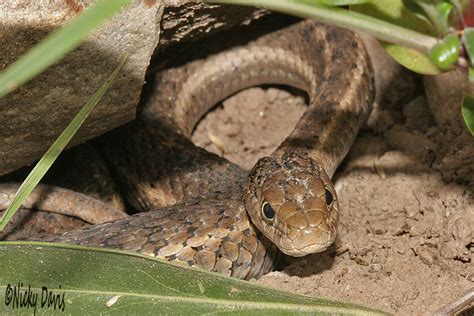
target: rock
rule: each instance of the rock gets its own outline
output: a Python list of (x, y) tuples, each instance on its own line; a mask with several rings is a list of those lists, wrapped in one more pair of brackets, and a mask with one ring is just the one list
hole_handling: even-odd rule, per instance
[[(0, 100), (0, 140), (0, 175), (31, 162), (41, 156), (79, 110), (93, 94), (121, 60), (123, 55), (128, 53), (130, 58), (116, 81), (75, 137), (73, 144), (79, 143), (133, 119), (136, 105), (139, 99), (145, 71), (158, 40), (159, 30), (158, 24), (162, 11), (158, 5), (146, 5), (137, 1), (93, 33), (86, 42), (66, 56), (63, 60), (51, 67), (35, 78)], [(1, 1), (0, 6), (0, 18), (6, 31), (2, 40), (2, 48), (0, 52), (1, 68), (5, 68), (19, 58), (49, 33), (77, 16), (86, 7), (73, 1), (56, 1), (43, 0), (32, 2), (27, 6), (17, 1)]]
[(430, 265), (434, 264), (435, 260), (436, 260), (436, 256), (432, 250), (423, 248), (424, 247), (420, 247), (416, 249), (416, 252), (419, 257), (423, 263), (430, 266)]
[(373, 273), (380, 272), (383, 268), (384, 267), (380, 264), (374, 263), (375, 264), (370, 264), (368, 267), (368, 271), (369, 273)]
[(462, 119), (460, 110), (463, 93), (468, 93), (474, 96), (474, 84), (470, 84), (463, 70), (457, 69), (458, 70), (448, 72), (434, 76), (424, 76), (424, 84), (426, 92), (426, 96), (433, 115), (436, 122), (440, 127), (445, 126), (449, 126), (453, 133), (457, 135), (464, 131), (466, 128)]
[[(248, 6), (227, 6), (206, 4), (201, 1), (169, 1), (164, 1), (165, 5), (161, 24), (162, 30), (160, 41), (160, 49), (183, 41), (194, 40), (207, 36), (218, 31), (230, 28), (237, 25), (248, 25), (253, 21), (269, 13), (269, 10), (258, 9)], [(148, 0), (148, 2), (156, 2), (156, 0)]]
[[(240, 24), (245, 24), (265, 14), (264, 10), (247, 7), (209, 5), (196, 1), (145, 0), (134, 2), (89, 36), (87, 41), (60, 61), (32, 80), (0, 100), (0, 166), (0, 175), (4, 174), (31, 163), (41, 157), (74, 116), (93, 94), (117, 65), (126, 53), (130, 57), (121, 73), (72, 141), (71, 146), (85, 141), (134, 119), (136, 106), (139, 99), (147, 68), (159, 41), (161, 24), (163, 30), (159, 48), (179, 42), (206, 36), (211, 33)], [(71, 20), (94, 2), (82, 1), (42, 0), (26, 2), (7, 0), (0, 2), (0, 19), (2, 23), (0, 58), (0, 70), (11, 64), (48, 34)]]
[(444, 144), (440, 147), (436, 159), (433, 164), (434, 168), (442, 173), (444, 181), (454, 181), (458, 183), (467, 183), (474, 184), (474, 138), (469, 132), (462, 118), (461, 111), (461, 104), (464, 92), (474, 96), (474, 84), (468, 82), (467, 76), (463, 70), (458, 69), (435, 76), (424, 76), (424, 82), (427, 100), (440, 131), (435, 135), (437, 142)]

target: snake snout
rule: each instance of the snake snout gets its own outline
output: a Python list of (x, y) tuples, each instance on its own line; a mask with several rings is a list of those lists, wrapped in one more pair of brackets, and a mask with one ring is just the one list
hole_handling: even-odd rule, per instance
[(331, 217), (326, 210), (322, 210), (305, 212), (301, 210), (286, 220), (286, 233), (281, 235), (280, 242), (280, 248), (285, 254), (297, 257), (326, 250), (333, 242), (335, 238), (335, 228), (331, 221)]

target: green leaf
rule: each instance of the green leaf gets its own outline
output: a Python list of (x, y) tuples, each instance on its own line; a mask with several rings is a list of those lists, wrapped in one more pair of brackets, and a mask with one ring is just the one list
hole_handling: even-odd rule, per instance
[(451, 69), (458, 59), (460, 51), (460, 41), (458, 36), (454, 34), (450, 34), (443, 39), (443, 41), (433, 46), (430, 52), (430, 59), (438, 68), (443, 70), (447, 70)]
[(474, 96), (469, 95), (465, 93), (462, 102), (461, 110), (464, 121), (472, 136), (473, 135), (474, 137)]
[(288, 0), (288, 2), (291, 2), (315, 5), (338, 6), (345, 6), (354, 4), (358, 4), (365, 3), (372, 0)]
[(470, 82), (474, 82), (474, 69), (473, 67), (469, 67), (468, 70), (468, 78)]
[(442, 20), (445, 26), (448, 27), (449, 17), (450, 14), (453, 8), (453, 4), (452, 4), (448, 2), (441, 2), (436, 5), (436, 9), (438, 10), (440, 17)]
[(400, 64), (405, 67), (417, 73), (425, 75), (435, 75), (441, 73), (440, 69), (433, 64), (428, 56), (412, 49), (407, 48), (389, 43), (381, 42), (382, 47), (384, 48), (386, 52)]
[(97, 0), (95, 4), (86, 10), (71, 22), (60, 29), (52, 33), (18, 60), (11, 65), (0, 74), (0, 98), (12, 91), (17, 87), (31, 79), (62, 58), (81, 43), (91, 31), (105, 22), (123, 7), (131, 2), (131, 0)]
[(422, 8), (417, 4), (415, 0), (402, 0), (403, 5), (409, 10), (418, 18), (424, 21), (429, 24), (430, 23), (431, 23), (427, 17), (426, 16)]
[(8, 209), (5, 211), (0, 221), (0, 232), (4, 229), (8, 222), (24, 201), (48, 170), (72, 138), (110, 86), (115, 78), (122, 68), (127, 58), (125, 57), (103, 84), (86, 104), (82, 108), (48, 150), (36, 165), (25, 180), (20, 187)]
[(463, 32), (461, 39), (470, 61), (470, 65), (473, 66), (474, 64), (474, 28), (469, 27), (464, 29)]
[[(3, 313), (33, 313), (33, 308), (20, 308), (14, 309), (11, 300), (15, 287), (37, 293), (39, 302), (44, 291), (60, 297), (59, 302), (64, 302), (64, 313), (76, 315), (105, 314), (135, 315), (148, 314), (175, 314), (182, 315), (212, 313), (252, 314), (257, 313), (288, 315), (300, 314), (349, 315), (384, 315), (383, 313), (350, 303), (332, 302), (259, 286), (251, 283), (180, 265), (167, 263), (158, 259), (141, 255), (112, 250), (44, 243), (4, 242), (0, 244), (0, 265), (2, 269), (0, 276), (0, 298)], [(51, 313), (54, 308), (37, 305), (37, 313)]]

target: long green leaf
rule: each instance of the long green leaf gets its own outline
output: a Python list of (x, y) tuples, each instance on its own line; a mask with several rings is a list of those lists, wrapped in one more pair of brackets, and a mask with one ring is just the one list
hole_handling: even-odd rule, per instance
[[(469, 59), (469, 64), (471, 68), (474, 64), (474, 28), (470, 27), (466, 27), (468, 28), (465, 28), (462, 36), (462, 42)], [(472, 82), (474, 78), (470, 75), (469, 78), (471, 82)]]
[(36, 165), (22, 184), (15, 196), (11, 204), (5, 212), (0, 220), (0, 232), (4, 229), (8, 222), (34, 188), (49, 169), (53, 163), (64, 149), (107, 90), (119, 72), (122, 68), (126, 61), (126, 56), (109, 77), (86, 104), (82, 108), (48, 150)]
[(462, 103), (461, 109), (463, 118), (465, 123), (469, 130), (472, 136), (473, 135), (474, 137), (474, 96), (469, 95), (465, 94), (463, 98)]
[(299, 3), (292, 1), (276, 0), (205, 0), (209, 3), (234, 4), (255, 6), (277, 11), (302, 17), (318, 19), (316, 20), (337, 26), (365, 32), (379, 39), (400, 45), (409, 47), (422, 52), (428, 53), (432, 46), (437, 43), (436, 38), (402, 27), (359, 13), (336, 7), (331, 7), (315, 4)]
[[(31, 295), (38, 294), (38, 302), (41, 302), (41, 296), (49, 292), (60, 297), (59, 301), (56, 305), (56, 309), (64, 307), (63, 313), (77, 315), (82, 314), (145, 315), (171, 314), (184, 315), (209, 313), (249, 315), (256, 313), (286, 315), (302, 314), (335, 315), (384, 315), (384, 313), (353, 304), (313, 298), (260, 286), (250, 283), (185, 266), (167, 263), (158, 259), (121, 251), (56, 244), (16, 242), (2, 242), (0, 246), (0, 314), (21, 313), (33, 313), (35, 307), (14, 308), (14, 290), (30, 291)], [(36, 313), (53, 313), (53, 305), (43, 307), (38, 303)]]
[(0, 74), (0, 98), (6, 95), (17, 87), (31, 79), (62, 58), (70, 51), (79, 45), (91, 31), (105, 22), (123, 7), (131, 2), (131, 0), (97, 0), (95, 4), (89, 8), (70, 23), (58, 30), (52, 33), (18, 60)]
[(443, 13), (442, 11), (451, 11), (452, 5), (447, 3), (445, 4), (451, 7), (448, 9), (441, 5), (441, 9), (432, 2), (430, 1), (416, 1), (417, 5), (420, 6), (439, 34), (445, 36), (448, 31), (448, 26), (446, 12)]

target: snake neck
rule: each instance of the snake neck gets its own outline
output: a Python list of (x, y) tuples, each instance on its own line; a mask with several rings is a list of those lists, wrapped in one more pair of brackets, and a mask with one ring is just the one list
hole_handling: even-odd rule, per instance
[[(322, 55), (324, 59), (323, 83), (316, 87), (312, 86), (308, 92), (310, 99), (307, 110), (297, 124), (294, 130), (271, 156), (280, 157), (287, 152), (293, 152), (308, 156), (324, 169), (331, 179), (337, 168), (347, 154), (362, 124), (366, 121), (371, 109), (375, 93), (373, 71), (366, 51), (361, 40), (358, 36), (338, 29), (331, 28), (325, 36), (330, 39), (327, 44), (327, 48)], [(335, 39), (344, 42), (346, 45), (337, 45), (331, 41)]]
[(141, 115), (148, 118), (157, 116), (176, 128), (183, 135), (189, 138), (200, 119), (217, 103), (243, 89), (264, 84), (274, 84), (291, 86), (306, 92), (309, 98), (308, 109), (291, 134), (280, 146), (273, 155), (281, 155), (290, 151), (308, 155), (323, 166), (329, 176), (333, 175), (335, 170), (347, 153), (360, 127), (367, 118), (373, 98), (373, 77), (367, 54), (360, 39), (352, 33), (335, 28), (329, 28), (310, 20), (287, 29), (269, 34), (243, 47), (212, 55), (205, 59), (191, 62), (182, 67), (170, 69), (157, 74), (158, 89), (145, 107)]

